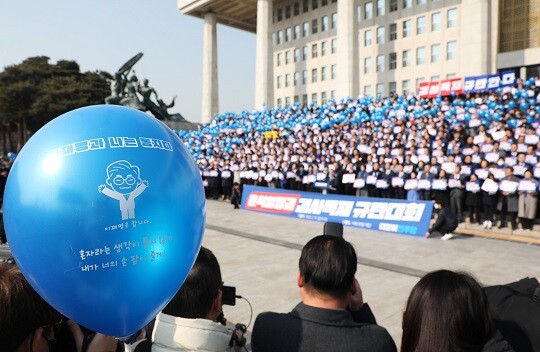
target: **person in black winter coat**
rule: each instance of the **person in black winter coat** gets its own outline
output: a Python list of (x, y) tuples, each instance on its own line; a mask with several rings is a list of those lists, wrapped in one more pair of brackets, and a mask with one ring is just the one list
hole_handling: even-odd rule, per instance
[(242, 198), (242, 192), (240, 186), (237, 182), (234, 182), (232, 191), (230, 199), (232, 205), (233, 204), (234, 205), (234, 209), (239, 209)]
[[(479, 187), (479, 190), (470, 191), (466, 191), (465, 196), (465, 203), (469, 211), (469, 221), (471, 224), (475, 223), (482, 224), (481, 218), (482, 200), (483, 202), (482, 196), (482, 192)], [(472, 174), (468, 182), (475, 183), (480, 186), (478, 178), (476, 174)]]
[(302, 300), (290, 313), (265, 312), (258, 315), (254, 324), (251, 339), (253, 352), (288, 352), (337, 351), (346, 352), (397, 352), (396, 346), (386, 329), (376, 324), (376, 320), (368, 304), (364, 302), (360, 285), (354, 276), (357, 269), (357, 256), (353, 246), (341, 237), (322, 235), (311, 239), (304, 247), (300, 256), (297, 282)]
[(496, 327), (517, 352), (529, 352), (540, 351), (540, 279), (536, 278), (525, 278), (521, 280), (504, 285), (499, 285), (485, 288), (491, 312)]
[(442, 236), (442, 239), (448, 239), (452, 232), (457, 228), (458, 224), (458, 217), (454, 214), (444, 198), (437, 198), (435, 202), (434, 208), (440, 210), (436, 221), (431, 227), (426, 235), (427, 238), (434, 236)]

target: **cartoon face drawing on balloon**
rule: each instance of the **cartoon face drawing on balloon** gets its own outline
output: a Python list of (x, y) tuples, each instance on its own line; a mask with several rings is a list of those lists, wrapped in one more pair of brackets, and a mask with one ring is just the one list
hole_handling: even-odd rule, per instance
[(141, 179), (139, 167), (133, 165), (129, 162), (125, 160), (120, 160), (110, 164), (107, 168), (107, 178), (104, 184), (98, 185), (98, 191), (103, 194), (111, 198), (118, 200), (121, 212), (122, 220), (132, 219), (135, 218), (135, 198), (144, 192), (144, 191), (149, 185), (148, 181)]

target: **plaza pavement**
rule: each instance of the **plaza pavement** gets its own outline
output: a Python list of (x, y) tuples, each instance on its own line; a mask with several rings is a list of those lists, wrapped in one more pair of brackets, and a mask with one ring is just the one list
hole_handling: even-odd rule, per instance
[[(380, 325), (386, 327), (399, 347), (401, 338), (401, 319), (406, 300), (413, 286), (424, 273), (441, 268), (467, 271), (473, 274), (485, 285), (507, 283), (528, 276), (540, 276), (540, 246), (485, 238), (461, 236), (449, 241), (406, 236), (346, 227), (344, 237), (354, 244), (360, 261), (357, 274), (365, 299), (370, 305)], [(235, 209), (227, 202), (207, 201), (207, 226), (203, 244), (215, 253), (220, 263), (225, 284), (235, 286), (238, 294), (247, 298), (253, 306), (253, 321), (258, 313), (266, 311), (288, 312), (300, 301), (296, 281), (300, 251), (303, 245), (313, 236), (322, 234), (323, 223), (295, 219)], [(239, 298), (235, 307), (225, 307), (225, 316), (232, 322), (248, 323), (250, 318), (249, 305)], [(4, 245), (0, 245), (0, 257), (9, 256), (9, 249)]]

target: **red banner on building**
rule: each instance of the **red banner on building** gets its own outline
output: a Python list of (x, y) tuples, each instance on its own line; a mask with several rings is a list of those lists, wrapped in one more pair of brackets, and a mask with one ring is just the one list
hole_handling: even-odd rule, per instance
[(463, 82), (461, 78), (453, 78), (440, 81), (430, 82), (422, 82), (419, 84), (418, 93), (420, 98), (433, 98), (439, 95), (444, 96), (449, 96), (453, 92), (457, 94), (463, 94)]

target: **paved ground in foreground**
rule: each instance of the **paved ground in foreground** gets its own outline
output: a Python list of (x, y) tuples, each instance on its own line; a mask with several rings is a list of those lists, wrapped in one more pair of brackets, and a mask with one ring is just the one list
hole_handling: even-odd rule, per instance
[[(424, 273), (441, 268), (470, 271), (485, 285), (511, 282), (526, 276), (540, 276), (540, 246), (481, 238), (460, 236), (450, 241), (395, 235), (346, 227), (344, 237), (355, 245), (360, 261), (357, 275), (363, 290), (365, 301), (369, 302), (380, 324), (388, 329), (399, 347), (401, 337), (401, 318), (405, 303), (412, 287)], [(214, 252), (220, 262), (225, 283), (237, 287), (237, 294), (246, 297), (253, 306), (253, 320), (261, 311), (287, 312), (298, 303), (299, 297), (296, 285), (297, 266), (301, 248), (312, 237), (322, 233), (323, 223), (294, 219), (240, 210), (234, 210), (230, 204), (210, 200), (207, 204), (207, 228), (203, 244)], [(250, 318), (249, 306), (242, 300), (237, 300), (237, 306), (224, 308), (229, 321), (248, 323)], [(0, 245), (0, 258), (10, 254), (6, 245)]]

